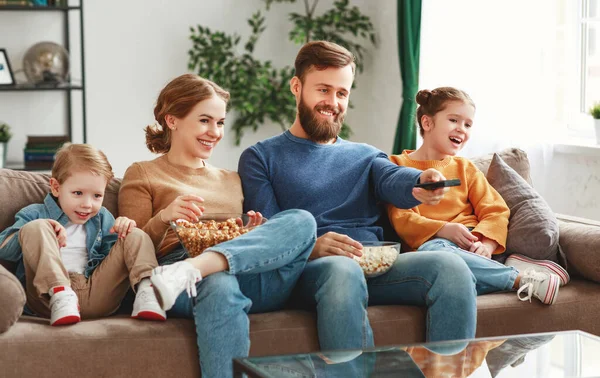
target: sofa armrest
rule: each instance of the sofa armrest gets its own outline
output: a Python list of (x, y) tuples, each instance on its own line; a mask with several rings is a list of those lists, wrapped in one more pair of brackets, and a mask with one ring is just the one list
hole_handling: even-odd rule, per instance
[(587, 279), (600, 283), (600, 222), (596, 226), (594, 221), (580, 219), (575, 221), (567, 219), (563, 219), (559, 218), (559, 244), (567, 259), (569, 270), (582, 276)]

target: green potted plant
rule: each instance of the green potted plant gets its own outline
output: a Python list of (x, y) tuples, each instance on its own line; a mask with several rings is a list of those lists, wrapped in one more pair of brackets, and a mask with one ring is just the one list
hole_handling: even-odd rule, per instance
[(594, 121), (595, 132), (596, 138), (596, 143), (600, 145), (600, 102), (597, 102), (590, 108), (589, 112), (592, 117), (593, 117)]
[(4, 168), (6, 163), (7, 149), (7, 144), (11, 137), (12, 137), (12, 133), (10, 131), (10, 127), (8, 124), (0, 122), (0, 168)]

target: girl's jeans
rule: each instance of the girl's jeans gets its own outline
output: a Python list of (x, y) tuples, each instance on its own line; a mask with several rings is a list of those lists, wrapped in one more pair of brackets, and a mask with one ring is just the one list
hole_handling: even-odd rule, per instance
[[(304, 268), (316, 240), (316, 224), (312, 214), (302, 210), (289, 210), (277, 214), (264, 224), (248, 233), (210, 248), (211, 251), (222, 253), (228, 259), (229, 271), (213, 274), (204, 278), (197, 285), (197, 297), (189, 298), (185, 290), (178, 298), (174, 306), (167, 314), (172, 317), (194, 318), (202, 377), (232, 377), (232, 359), (236, 357), (244, 357), (248, 355), (250, 346), (248, 313), (258, 313), (274, 311), (283, 308)], [(187, 258), (187, 253), (182, 250), (176, 250), (158, 261), (162, 266)]]
[(425, 243), (418, 248), (418, 252), (427, 251), (438, 251), (449, 252), (458, 255), (464, 260), (476, 279), (476, 285), (477, 295), (487, 294), (494, 292), (511, 290), (519, 271), (512, 267), (506, 266), (494, 260), (463, 250), (451, 241), (441, 238), (436, 238)]

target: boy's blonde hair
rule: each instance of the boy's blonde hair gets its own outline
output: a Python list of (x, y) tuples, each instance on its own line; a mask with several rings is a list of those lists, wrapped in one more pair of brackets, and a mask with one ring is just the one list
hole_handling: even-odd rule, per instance
[(101, 151), (89, 144), (78, 144), (66, 143), (57, 151), (52, 169), (52, 177), (56, 179), (59, 184), (63, 184), (72, 174), (75, 171), (89, 171), (97, 175), (105, 177), (108, 184), (114, 176), (112, 168), (105, 154)]
[(419, 105), (417, 109), (417, 114), (416, 116), (419, 128), (420, 135), (424, 137), (424, 130), (421, 123), (421, 118), (425, 115), (432, 117), (437, 113), (445, 109), (448, 102), (457, 101), (476, 107), (473, 101), (467, 93), (459, 89), (451, 87), (440, 87), (432, 90), (420, 90), (416, 96), (416, 101)]

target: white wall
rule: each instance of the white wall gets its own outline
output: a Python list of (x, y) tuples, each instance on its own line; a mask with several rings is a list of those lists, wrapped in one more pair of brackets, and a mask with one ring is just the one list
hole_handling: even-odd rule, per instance
[[(265, 9), (263, 0), (179, 0), (175, 2), (166, 0), (84, 1), (85, 45), (87, 100), (88, 141), (103, 150), (112, 162), (116, 175), (121, 176), (132, 162), (154, 158), (144, 145), (143, 127), (153, 122), (153, 108), (160, 89), (171, 79), (187, 71), (187, 52), (190, 47), (189, 28), (198, 24), (242, 36), (242, 47), (250, 30), (246, 20), (258, 9)], [(357, 88), (352, 97), (355, 108), (349, 111), (347, 121), (355, 131), (352, 139), (369, 143), (390, 152), (400, 107), (401, 84), (396, 47), (396, 0), (352, 0), (351, 4), (359, 6), (371, 19), (377, 29), (380, 44), (378, 48), (365, 44), (367, 59), (365, 72), (357, 78)], [(64, 97), (58, 93), (14, 92), (0, 93), (0, 118), (14, 127), (15, 135), (9, 146), (9, 161), (22, 160), (22, 149), (27, 135), (61, 133), (64, 123)], [(60, 14), (0, 12), (0, 47), (7, 47), (13, 68), (21, 67), (22, 56), (28, 47), (39, 40), (48, 39), (60, 42)], [(290, 25), (287, 14), (292, 11), (303, 12), (303, 1), (296, 4), (275, 4), (268, 13), (263, 11), (267, 18), (267, 28), (256, 47), (256, 55), (263, 59), (271, 59), (276, 66), (292, 65), (299, 47), (286, 40)], [(234, 146), (233, 133), (229, 131), (209, 161), (214, 165), (236, 170), (239, 156), (245, 148), (258, 141), (282, 132), (278, 124), (265, 124), (256, 134), (248, 130), (239, 147)], [(81, 141), (79, 118), (74, 116), (75, 141)], [(326, 10), (333, 4), (333, 0), (321, 0), (316, 12)], [(74, 63), (78, 63), (76, 46), (72, 46)], [(44, 25), (34, 31), (32, 25)], [(373, 108), (373, 100), (382, 105)]]

